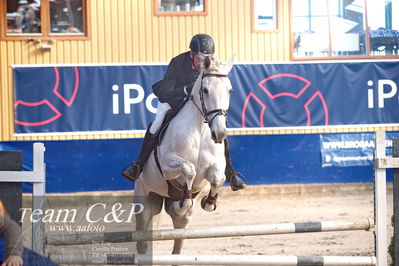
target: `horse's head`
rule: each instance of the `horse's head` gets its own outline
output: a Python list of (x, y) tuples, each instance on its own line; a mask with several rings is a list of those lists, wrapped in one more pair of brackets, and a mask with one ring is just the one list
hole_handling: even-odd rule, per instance
[(224, 63), (217, 59), (209, 57), (206, 57), (204, 61), (204, 70), (201, 76), (201, 86), (199, 90), (201, 103), (202, 107), (202, 111), (206, 121), (208, 122), (211, 130), (211, 136), (215, 143), (222, 143), (227, 133), (227, 111), (229, 107), (230, 95), (232, 88), (228, 75), (233, 66), (234, 56), (228, 62)]

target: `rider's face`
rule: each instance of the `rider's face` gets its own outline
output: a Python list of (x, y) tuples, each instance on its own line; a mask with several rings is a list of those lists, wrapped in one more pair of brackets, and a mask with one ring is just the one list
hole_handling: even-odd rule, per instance
[(203, 60), (202, 60), (196, 55), (192, 53), (191, 53), (193, 60), (193, 65), (196, 70), (199, 71), (201, 70), (201, 65)]

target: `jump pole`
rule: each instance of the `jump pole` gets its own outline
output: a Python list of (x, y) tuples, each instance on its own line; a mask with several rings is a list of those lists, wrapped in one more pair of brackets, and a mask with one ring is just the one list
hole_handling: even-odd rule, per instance
[(57, 263), (66, 265), (71, 264), (118, 265), (130, 264), (157, 265), (246, 265), (282, 266), (368, 266), (376, 265), (376, 257), (333, 256), (280, 256), (258, 255), (146, 255), (124, 254), (81, 254), (50, 254), (50, 259)]
[(209, 228), (197, 228), (177, 229), (163, 230), (141, 231), (114, 232), (106, 233), (67, 234), (65, 235), (47, 235), (46, 245), (73, 245), (90, 244), (101, 241), (109, 243), (134, 242), (139, 241), (155, 241), (164, 240), (187, 239), (212, 238), (223, 237), (251, 236), (284, 234), (297, 233), (325, 232), (338, 231), (361, 230), (368, 230), (374, 227), (374, 222), (369, 219), (366, 219), (353, 222), (339, 221), (306, 222), (300, 223), (265, 224), (257, 225), (236, 226)]
[(39, 212), (35, 212), (34, 219), (39, 221), (32, 224), (32, 250), (40, 255), (44, 255), (44, 250), (45, 228), (44, 224), (41, 219), (44, 213), (45, 180), (45, 171), (44, 154), (45, 148), (43, 143), (33, 143), (33, 171), (0, 171), (0, 182), (33, 182), (32, 205), (32, 214), (34, 210), (40, 210)]

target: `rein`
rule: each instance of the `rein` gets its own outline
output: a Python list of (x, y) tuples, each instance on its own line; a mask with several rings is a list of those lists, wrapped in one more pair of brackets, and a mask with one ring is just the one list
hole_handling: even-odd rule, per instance
[[(201, 109), (195, 101), (193, 96), (191, 94), (190, 100), (192, 101), (199, 111), (204, 118), (204, 123), (206, 123), (211, 124), (212, 122), (217, 116), (222, 115), (226, 117), (227, 119), (227, 110), (223, 109), (216, 109), (209, 111), (207, 109), (205, 105), (204, 96), (203, 79), (206, 77), (228, 77), (228, 75), (227, 74), (213, 73), (206, 73), (202, 75), (201, 80), (201, 85), (199, 93), (200, 97), (201, 105)], [(214, 115), (210, 121), (208, 117), (213, 114), (215, 114)]]

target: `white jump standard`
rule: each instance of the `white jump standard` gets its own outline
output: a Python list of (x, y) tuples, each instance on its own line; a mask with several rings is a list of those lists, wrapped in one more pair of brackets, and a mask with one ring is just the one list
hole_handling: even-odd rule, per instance
[(44, 158), (44, 154), (45, 148), (43, 143), (33, 143), (33, 171), (0, 171), (0, 182), (33, 182), (32, 205), (32, 210), (41, 210), (39, 216), (36, 211), (33, 218), (39, 222), (32, 222), (32, 235), (36, 237), (32, 237), (32, 250), (41, 255), (44, 255), (44, 250), (45, 228), (43, 223), (41, 217), (44, 213), (44, 207), (45, 185), (46, 176)]

